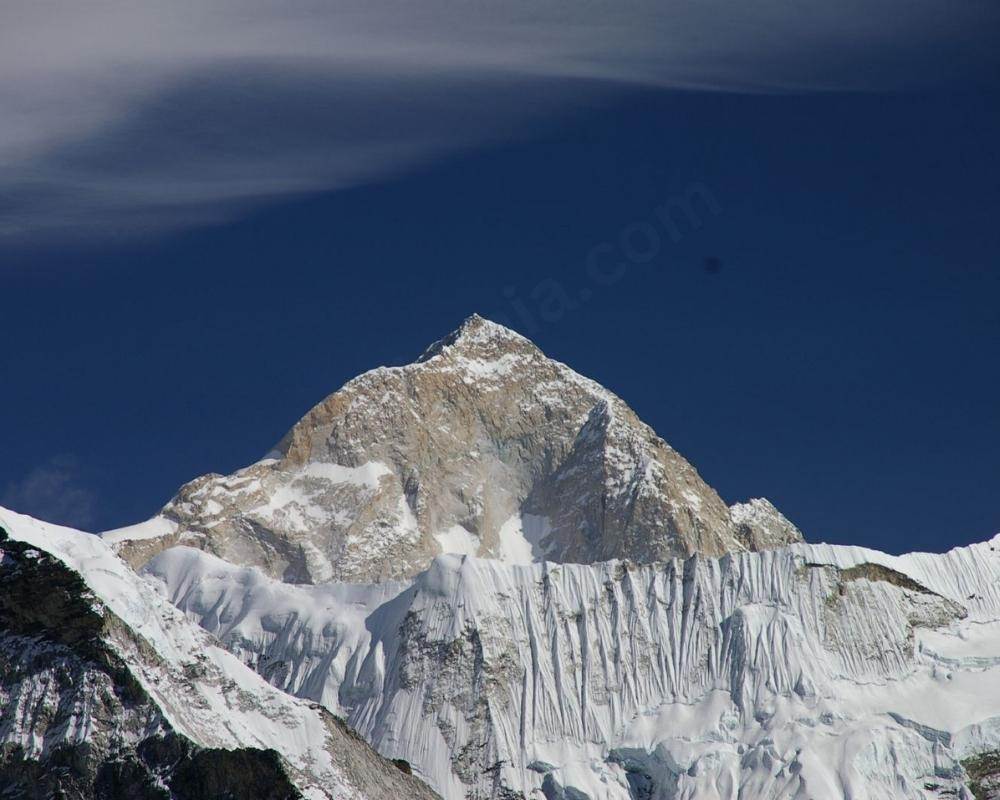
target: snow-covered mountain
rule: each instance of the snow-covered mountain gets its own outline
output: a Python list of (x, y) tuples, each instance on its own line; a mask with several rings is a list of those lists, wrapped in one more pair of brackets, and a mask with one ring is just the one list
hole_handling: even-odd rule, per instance
[[(4, 512), (0, 582), (3, 629), (0, 748), (19, 787), (86, 746), (89, 780), (146, 781), (180, 798), (193, 775), (253, 775), (260, 793), (245, 794), (247, 781), (228, 788), (236, 797), (281, 796), (288, 786), (307, 796), (420, 798), (434, 791), (447, 800), (851, 800), (1000, 798), (1000, 539), (943, 553), (895, 557), (865, 549), (804, 543), (798, 529), (765, 499), (728, 507), (688, 463), (608, 391), (548, 358), (522, 336), (474, 316), (409, 366), (377, 369), (348, 383), (309, 412), (263, 461), (228, 476), (207, 475), (184, 486), (156, 518), (98, 539)], [(427, 788), (385, 759), (405, 762)], [(38, 586), (56, 586), (52, 601)]]
[(206, 475), (184, 486), (155, 521), (108, 536), (135, 567), (166, 546), (186, 543), (289, 582), (370, 581), (410, 577), (427, 568), (434, 556), (447, 551), (496, 558), (509, 563), (555, 562), (594, 563), (618, 557), (647, 562), (699, 552), (712, 555), (774, 546), (801, 539), (799, 532), (768, 503), (730, 509), (696, 471), (614, 394), (544, 355), (535, 345), (513, 331), (474, 315), (452, 334), (429, 347), (414, 364), (368, 371), (322, 401), (295, 425), (265, 460), (227, 476)]

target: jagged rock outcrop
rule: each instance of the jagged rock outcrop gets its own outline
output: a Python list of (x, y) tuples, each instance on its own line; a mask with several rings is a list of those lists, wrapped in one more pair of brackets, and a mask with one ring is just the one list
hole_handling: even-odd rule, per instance
[(371, 581), (414, 576), (441, 552), (459, 552), (524, 564), (538, 560), (588, 564), (619, 557), (648, 562), (699, 553), (712, 555), (777, 546), (802, 539), (797, 529), (764, 500), (731, 510), (691, 465), (650, 429), (617, 396), (544, 355), (534, 344), (510, 330), (473, 315), (451, 335), (429, 347), (416, 363), (366, 372), (321, 402), (291, 429), (267, 459), (228, 476), (207, 475), (184, 486), (152, 525), (114, 533), (108, 537), (135, 567), (176, 543), (199, 547), (234, 563), (256, 566), (287, 582), (314, 583), (330, 580)]
[(193, 624), (142, 581), (95, 536), (59, 528), (4, 511), (0, 515), (0, 793), (3, 797), (80, 800), (291, 800), (298, 797), (373, 800), (395, 797), (433, 800), (435, 793), (382, 757), (324, 708), (280, 693), (217, 645), (213, 638)]
[(750, 551), (760, 551), (802, 541), (801, 533), (771, 502), (763, 498), (756, 498), (744, 503), (736, 503), (730, 507), (730, 514), (735, 527), (735, 537)]
[(970, 778), (969, 785), (976, 800), (1000, 800), (1000, 750), (980, 754), (965, 761), (963, 765)]

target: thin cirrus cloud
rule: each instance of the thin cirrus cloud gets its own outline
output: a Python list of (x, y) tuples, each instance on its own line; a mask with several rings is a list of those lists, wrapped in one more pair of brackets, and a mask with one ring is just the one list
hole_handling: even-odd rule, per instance
[(59, 454), (34, 467), (22, 479), (7, 484), (0, 491), (0, 505), (55, 523), (83, 529), (89, 528), (95, 518), (96, 497), (92, 491), (84, 485), (83, 474), (79, 460), (71, 454)]
[(881, 90), (973, 79), (995, 67), (996, 5), (983, 0), (944, 5), (936, 0), (758, 0), (578, 0), (424, 0), (219, 0), (215, 2), (14, 0), (0, 7), (0, 237), (18, 240), (59, 232), (70, 237), (137, 233), (227, 219), (259, 203), (375, 180), (449, 154), (528, 131), (545, 119), (630, 84), (723, 91)]

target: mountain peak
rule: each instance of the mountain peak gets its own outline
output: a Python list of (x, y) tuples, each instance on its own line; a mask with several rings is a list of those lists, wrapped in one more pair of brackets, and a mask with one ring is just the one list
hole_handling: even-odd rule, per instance
[[(456, 330), (429, 347), (415, 364), (373, 370), (351, 381), (319, 403), (293, 427), (267, 459), (229, 476), (208, 475), (186, 484), (161, 513), (170, 526), (169, 543), (191, 544), (297, 584), (342, 580), (367, 582), (416, 575), (440, 553), (459, 553), (521, 564), (539, 560), (588, 564), (620, 557), (644, 563), (697, 553), (713, 555), (798, 541), (802, 536), (773, 509), (747, 509), (739, 519), (687, 461), (655, 434), (618, 396), (553, 359), (515, 331), (474, 314)], [(154, 546), (144, 539), (133, 546), (136, 560), (148, 559)]]
[(509, 352), (529, 350), (537, 353), (538, 349), (530, 340), (513, 330), (475, 313), (465, 319), (458, 328), (446, 336), (428, 346), (418, 359), (418, 363), (428, 361), (450, 348), (457, 348), (464, 352), (473, 352), (490, 353), (494, 355)]

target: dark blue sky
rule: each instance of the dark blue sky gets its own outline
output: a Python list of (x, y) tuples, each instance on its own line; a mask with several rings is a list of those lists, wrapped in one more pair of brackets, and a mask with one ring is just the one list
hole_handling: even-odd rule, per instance
[[(207, 471), (227, 472), (259, 458), (308, 408), (347, 379), (375, 365), (405, 363), (473, 311), (512, 323), (550, 354), (612, 389), (690, 460), (727, 501), (767, 495), (814, 540), (857, 543), (894, 551), (946, 548), (1000, 532), (1000, 156), (1000, 87), (986, 86), (957, 93), (765, 95), (636, 91), (558, 119), (509, 145), (477, 150), (383, 182), (265, 208), (230, 224), (135, 241), (0, 248), (1, 502), (101, 529), (137, 521), (154, 513), (183, 482)], [(652, 228), (662, 237), (653, 259), (599, 284), (588, 271), (588, 255), (596, 245), (606, 269), (619, 262), (625, 234), (640, 248)], [(692, 189), (711, 195), (717, 207), (699, 206), (699, 225), (671, 241), (655, 209)], [(560, 292), (572, 298), (574, 307), (555, 307)]]

